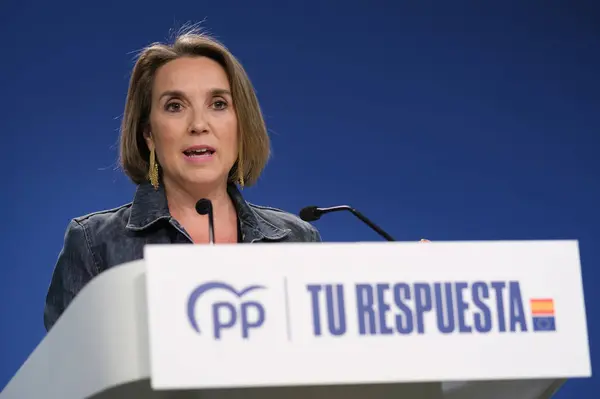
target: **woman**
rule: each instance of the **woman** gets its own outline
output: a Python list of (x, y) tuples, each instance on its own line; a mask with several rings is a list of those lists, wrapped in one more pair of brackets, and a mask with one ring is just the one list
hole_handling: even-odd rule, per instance
[(143, 257), (143, 248), (146, 244), (169, 243), (208, 243), (208, 217), (199, 214), (194, 207), (200, 198), (211, 199), (214, 215), (215, 243), (300, 242), (317, 242), (322, 239), (314, 227), (295, 216), (277, 209), (249, 204), (243, 198), (237, 186), (252, 185), (259, 177), (269, 157), (269, 140), (254, 90), (242, 66), (223, 45), (203, 34), (189, 32), (179, 36), (172, 45), (154, 44), (143, 50), (134, 67), (127, 96), (121, 132), (121, 166), (137, 187), (133, 202), (114, 209), (101, 211), (72, 220), (66, 230), (64, 246), (59, 256), (48, 291), (44, 314), (44, 325), (48, 331), (86, 283), (108, 268)]

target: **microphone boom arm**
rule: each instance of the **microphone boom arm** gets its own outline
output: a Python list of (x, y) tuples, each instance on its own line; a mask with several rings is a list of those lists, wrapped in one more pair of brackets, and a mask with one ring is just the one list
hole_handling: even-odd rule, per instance
[(318, 208), (319, 213), (326, 213), (342, 211), (349, 211), (366, 224), (370, 227), (381, 236), (388, 241), (394, 241), (396, 240), (365, 216), (357, 210), (347, 205), (338, 206), (325, 208)]

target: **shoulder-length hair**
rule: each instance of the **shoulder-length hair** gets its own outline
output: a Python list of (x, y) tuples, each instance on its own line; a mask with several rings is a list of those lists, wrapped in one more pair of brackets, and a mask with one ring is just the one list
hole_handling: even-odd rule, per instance
[(149, 124), (153, 82), (157, 69), (172, 60), (187, 56), (204, 56), (216, 61), (224, 68), (229, 80), (238, 123), (238, 158), (229, 174), (229, 181), (249, 186), (257, 181), (270, 156), (270, 142), (260, 107), (253, 87), (244, 69), (240, 63), (224, 45), (206, 34), (195, 31), (189, 31), (178, 35), (172, 44), (153, 43), (142, 50), (137, 59), (130, 80), (121, 127), (120, 144), (120, 164), (127, 176), (137, 185), (147, 180), (149, 165), (149, 150), (142, 134)]

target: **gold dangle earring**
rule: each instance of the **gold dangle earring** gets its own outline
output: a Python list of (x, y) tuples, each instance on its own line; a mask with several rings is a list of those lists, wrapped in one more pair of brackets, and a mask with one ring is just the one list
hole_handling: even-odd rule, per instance
[(149, 165), (148, 178), (155, 190), (159, 189), (158, 188), (159, 183), (158, 174), (158, 163), (156, 162), (156, 158), (155, 151), (153, 148), (150, 152), (149, 161)]
[(238, 176), (238, 181), (241, 188), (245, 187), (244, 186), (244, 178), (243, 161), (242, 144), (240, 140), (240, 148), (238, 158), (237, 172)]

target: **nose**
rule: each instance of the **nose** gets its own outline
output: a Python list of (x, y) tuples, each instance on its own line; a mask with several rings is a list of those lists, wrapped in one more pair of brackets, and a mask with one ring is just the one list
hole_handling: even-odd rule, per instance
[(188, 128), (190, 134), (199, 134), (208, 132), (208, 124), (205, 117), (204, 113), (200, 110), (195, 110), (192, 114), (190, 123)]

